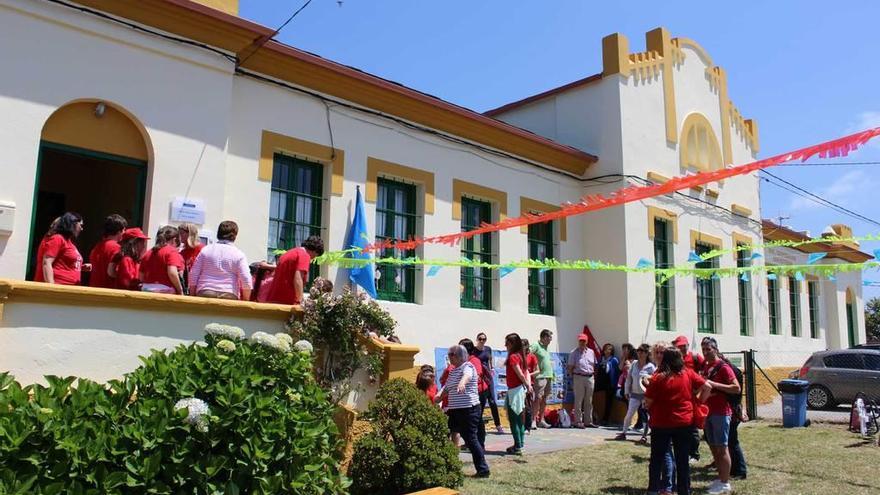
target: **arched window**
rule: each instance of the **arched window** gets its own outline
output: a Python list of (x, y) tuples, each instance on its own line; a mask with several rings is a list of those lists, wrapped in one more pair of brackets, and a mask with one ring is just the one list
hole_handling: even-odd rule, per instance
[(702, 114), (692, 113), (685, 119), (681, 133), (682, 139), (680, 153), (681, 168), (703, 171), (716, 170), (722, 168), (722, 159), (718, 142), (710, 123)]

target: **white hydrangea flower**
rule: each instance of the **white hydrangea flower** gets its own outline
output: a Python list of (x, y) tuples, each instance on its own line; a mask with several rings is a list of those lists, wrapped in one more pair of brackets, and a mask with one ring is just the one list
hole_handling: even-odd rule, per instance
[(290, 352), (293, 345), (293, 341), (291, 336), (286, 333), (277, 333), (274, 335), (278, 340), (279, 344), (285, 352)]
[(229, 340), (225, 339), (220, 341), (216, 344), (217, 348), (227, 353), (231, 353), (235, 351), (236, 347), (235, 343)]
[(177, 410), (186, 408), (188, 412), (187, 416), (184, 420), (187, 424), (194, 425), (199, 432), (208, 432), (208, 418), (210, 411), (208, 404), (200, 399), (194, 398), (180, 399), (175, 405), (173, 409)]
[(206, 334), (222, 338), (236, 340), (243, 340), (245, 337), (245, 332), (241, 328), (229, 325), (226, 325), (218, 323), (209, 323), (203, 328)]
[(299, 352), (304, 353), (311, 354), (313, 351), (313, 346), (309, 341), (305, 340), (300, 340), (295, 343), (293, 347)]
[(265, 332), (260, 331), (254, 333), (250, 338), (251, 342), (260, 345), (271, 348), (276, 350), (283, 351), (283, 347), (278, 338)]

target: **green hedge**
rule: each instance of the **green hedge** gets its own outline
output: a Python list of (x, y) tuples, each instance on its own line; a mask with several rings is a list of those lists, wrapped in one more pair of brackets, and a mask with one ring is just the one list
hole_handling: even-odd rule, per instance
[[(348, 482), (338, 471), (337, 432), (332, 419), (333, 407), (314, 380), (310, 355), (290, 350), (290, 342), (266, 334), (244, 341), (227, 327), (216, 335), (208, 335), (205, 342), (182, 346), (169, 353), (154, 351), (135, 372), (105, 386), (84, 379), (47, 377), (48, 385), (21, 386), (7, 374), (0, 374), (0, 493), (55, 494), (219, 494), (254, 493), (345, 494)], [(199, 417), (195, 407), (179, 408), (180, 399), (199, 399), (210, 409)]]
[(460, 486), (463, 482), (462, 465), (459, 459), (457, 448), (450, 442), (446, 416), (426, 399), (425, 395), (412, 384), (398, 377), (382, 385), (366, 416), (372, 422), (373, 430), (356, 442), (351, 468), (349, 473), (353, 481), (352, 492), (356, 495), (397, 495), (439, 486), (453, 488)]

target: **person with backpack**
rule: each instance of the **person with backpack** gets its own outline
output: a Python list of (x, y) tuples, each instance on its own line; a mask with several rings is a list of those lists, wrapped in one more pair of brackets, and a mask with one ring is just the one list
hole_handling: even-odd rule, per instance
[(719, 477), (712, 482), (707, 493), (711, 495), (718, 495), (732, 492), (730, 481), (731, 459), (728, 449), (732, 410), (727, 394), (737, 395), (741, 393), (741, 387), (729, 363), (721, 356), (716, 339), (712, 337), (704, 337), (701, 342), (702, 351), (705, 358), (700, 374), (711, 385), (713, 390), (706, 402), (709, 410), (704, 427), (705, 435), (711, 450)]

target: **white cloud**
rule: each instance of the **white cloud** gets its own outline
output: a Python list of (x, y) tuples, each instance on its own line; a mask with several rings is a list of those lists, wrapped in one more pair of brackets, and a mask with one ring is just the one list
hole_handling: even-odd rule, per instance
[[(875, 189), (875, 181), (864, 170), (855, 170), (846, 173), (835, 180), (827, 186), (818, 190), (813, 190), (814, 194), (827, 200), (845, 206), (855, 198), (863, 197), (870, 192)], [(823, 206), (809, 199), (798, 196), (793, 198), (789, 206), (792, 211), (814, 209)]]
[[(847, 134), (853, 133), (873, 128), (880, 127), (880, 111), (864, 111), (858, 115), (854, 122), (851, 123), (847, 130)], [(867, 144), (867, 146), (880, 149), (880, 138), (875, 138)]]

